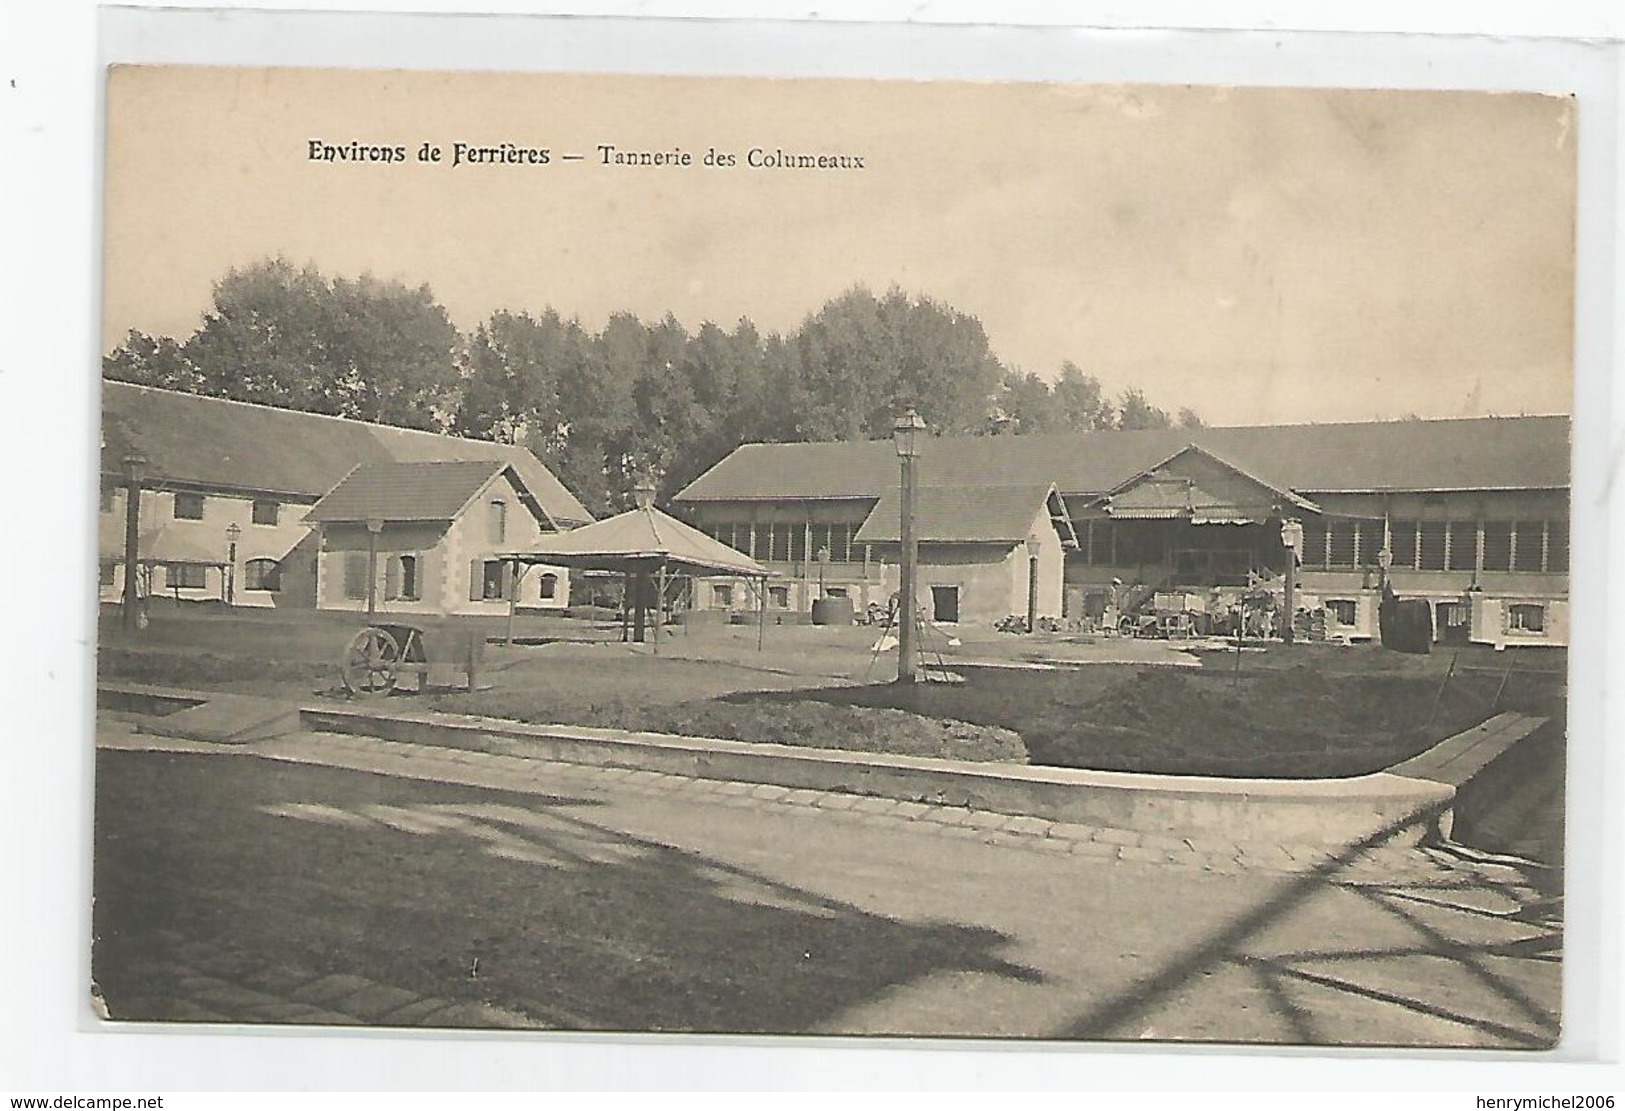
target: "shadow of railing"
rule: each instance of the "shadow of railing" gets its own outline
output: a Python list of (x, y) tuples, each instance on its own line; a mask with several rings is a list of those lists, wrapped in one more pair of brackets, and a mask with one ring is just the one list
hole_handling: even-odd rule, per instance
[[(1502, 968), (1508, 961), (1547, 964), (1561, 959), (1560, 901), (1546, 904), (1547, 914), (1490, 911), (1431, 896), (1451, 889), (1435, 880), (1417, 882), (1350, 882), (1349, 871), (1363, 856), (1388, 846), (1407, 831), (1433, 829), (1449, 804), (1443, 802), (1396, 821), (1288, 880), (1275, 894), (1224, 927), (1173, 957), (1156, 972), (1097, 1004), (1056, 1032), (1057, 1037), (1071, 1039), (1119, 1039), (1141, 1037), (1158, 1011), (1210, 975), (1226, 968), (1250, 972), (1290, 1041), (1308, 1044), (1404, 1044), (1401, 1038), (1352, 1039), (1338, 1025), (1340, 1004), (1373, 1003), (1449, 1025), (1458, 1041), (1425, 1039), (1430, 1045), (1465, 1044), (1535, 1049), (1553, 1046), (1561, 1032), (1557, 1001), (1545, 1002)], [(1253, 948), (1271, 949), (1263, 938), (1317, 895), (1335, 887), (1352, 892), (1370, 906), (1392, 917), (1417, 939), (1414, 943), (1370, 948), (1296, 948), (1260, 954)], [(1471, 979), (1475, 1006), (1461, 1006), (1462, 991), (1443, 1001), (1428, 997), (1428, 976), (1392, 976), (1392, 964), (1420, 959), (1448, 961)], [(1524, 936), (1497, 941), (1465, 942), (1449, 936), (1419, 913), (1419, 904), (1519, 927)], [(1330, 964), (1344, 968), (1388, 966), (1379, 986), (1317, 967)], [(1293, 986), (1318, 988), (1328, 1005), (1310, 1009), (1294, 996)], [(1524, 873), (1511, 863), (1500, 863), (1517, 877), (1503, 886), (1524, 888)], [(1478, 878), (1476, 888), (1497, 887), (1497, 880)]]

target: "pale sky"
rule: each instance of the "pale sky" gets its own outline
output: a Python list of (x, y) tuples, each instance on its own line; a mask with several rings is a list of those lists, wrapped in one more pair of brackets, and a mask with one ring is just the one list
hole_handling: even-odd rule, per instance
[[(429, 286), (465, 331), (495, 311), (556, 309), (595, 330), (618, 309), (652, 321), (670, 311), (691, 330), (748, 316), (764, 331), (790, 331), (826, 300), (857, 282), (932, 296), (980, 319), (1001, 360), (1051, 379), (1069, 358), (1115, 392), (1132, 383), (1170, 411), (1189, 404), (1215, 425), (1571, 410), (1575, 166), (1573, 106), (1569, 99), (1515, 94), (316, 71), (121, 68), (109, 79), (104, 347), (113, 348), (130, 328), (184, 338), (196, 328), (225, 270), (278, 254), (330, 276), (371, 274)], [(750, 148), (862, 156), (863, 171), (754, 169), (743, 164)], [(550, 165), (449, 166), (455, 142), (550, 149)], [(332, 164), (309, 159), (309, 140), (406, 147), (405, 164)], [(601, 143), (627, 150), (687, 150), (694, 166), (626, 168), (599, 164)], [(731, 170), (700, 165), (710, 147), (738, 156)], [(422, 142), (442, 144), (447, 163), (418, 163)]]

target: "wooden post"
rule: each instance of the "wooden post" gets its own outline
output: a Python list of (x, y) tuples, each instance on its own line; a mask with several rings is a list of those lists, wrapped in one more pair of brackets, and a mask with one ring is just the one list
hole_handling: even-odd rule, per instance
[(1233, 688), (1239, 686), (1239, 678), (1241, 666), (1244, 627), (1245, 623), (1245, 595), (1238, 597), (1236, 641), (1236, 657), (1232, 684)]
[(630, 636), (630, 628), (629, 624), (632, 601), (631, 589), (632, 581), (631, 571), (625, 571), (623, 575), (623, 601), (621, 609), (621, 640), (623, 644), (629, 642)]
[(124, 573), (121, 616), (121, 626), (127, 635), (138, 628), (140, 562), (138, 550), (140, 501), (145, 458), (133, 452), (124, 459), (126, 471), (126, 495)]
[(470, 632), (466, 647), (466, 666), (468, 689), (471, 693), (479, 690), (479, 656), (480, 642), (482, 635), (477, 628)]
[(376, 611), (378, 538), (383, 524), (382, 520), (375, 518), (369, 518), (366, 523), (368, 535), (367, 588), (366, 598), (369, 621), (374, 617)]
[(654, 620), (653, 641), (655, 654), (659, 655), (660, 643), (664, 626), (665, 607), (666, 563), (662, 560), (657, 571), (657, 593)]
[(518, 595), (524, 574), (529, 570), (529, 564), (522, 564), (517, 560), (512, 560), (513, 571), (510, 576), (511, 586), (505, 638), (505, 644), (509, 646), (513, 644), (514, 629)]
[(1453, 654), (1445, 677), (1436, 693), (1424, 730), (1431, 728), (1442, 703), (1442, 699), (1455, 670), (1459, 657), (1459, 651)]
[(915, 582), (918, 554), (915, 532), (914, 509), (915, 487), (914, 460), (913, 456), (904, 456), (901, 461), (901, 495), (900, 520), (901, 559), (898, 615), (899, 619), (898, 636), (899, 644), (898, 683), (915, 683), (917, 676), (915, 653)]
[(633, 610), (633, 641), (642, 644), (645, 640), (647, 620), (647, 595), (648, 576), (646, 570), (638, 570), (633, 576), (634, 605)]
[(758, 634), (758, 651), (762, 651), (764, 646), (767, 590), (767, 580), (764, 576), (757, 582), (758, 592), (758, 607), (759, 611)]
[(1492, 713), (1498, 708), (1506, 686), (1514, 669), (1513, 664), (1509, 663), (1498, 687), (1490, 708)]

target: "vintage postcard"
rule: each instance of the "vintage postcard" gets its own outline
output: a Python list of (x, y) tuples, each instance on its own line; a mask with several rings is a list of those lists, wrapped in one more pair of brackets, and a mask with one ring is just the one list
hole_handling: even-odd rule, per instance
[(114, 1022), (811, 1035), (1542, 1049), (1560, 1038), (1576, 211), (1575, 101), (1530, 93), (115, 66), (107, 80), (93, 971), (97, 1007)]

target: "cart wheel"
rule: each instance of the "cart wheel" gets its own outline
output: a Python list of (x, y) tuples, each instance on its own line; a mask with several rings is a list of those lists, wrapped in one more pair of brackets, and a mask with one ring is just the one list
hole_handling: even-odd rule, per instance
[(393, 636), (384, 629), (368, 628), (356, 634), (348, 644), (341, 660), (341, 678), (347, 690), (354, 694), (378, 695), (388, 693), (395, 688), (397, 680), (396, 668), (400, 660), (400, 646)]

